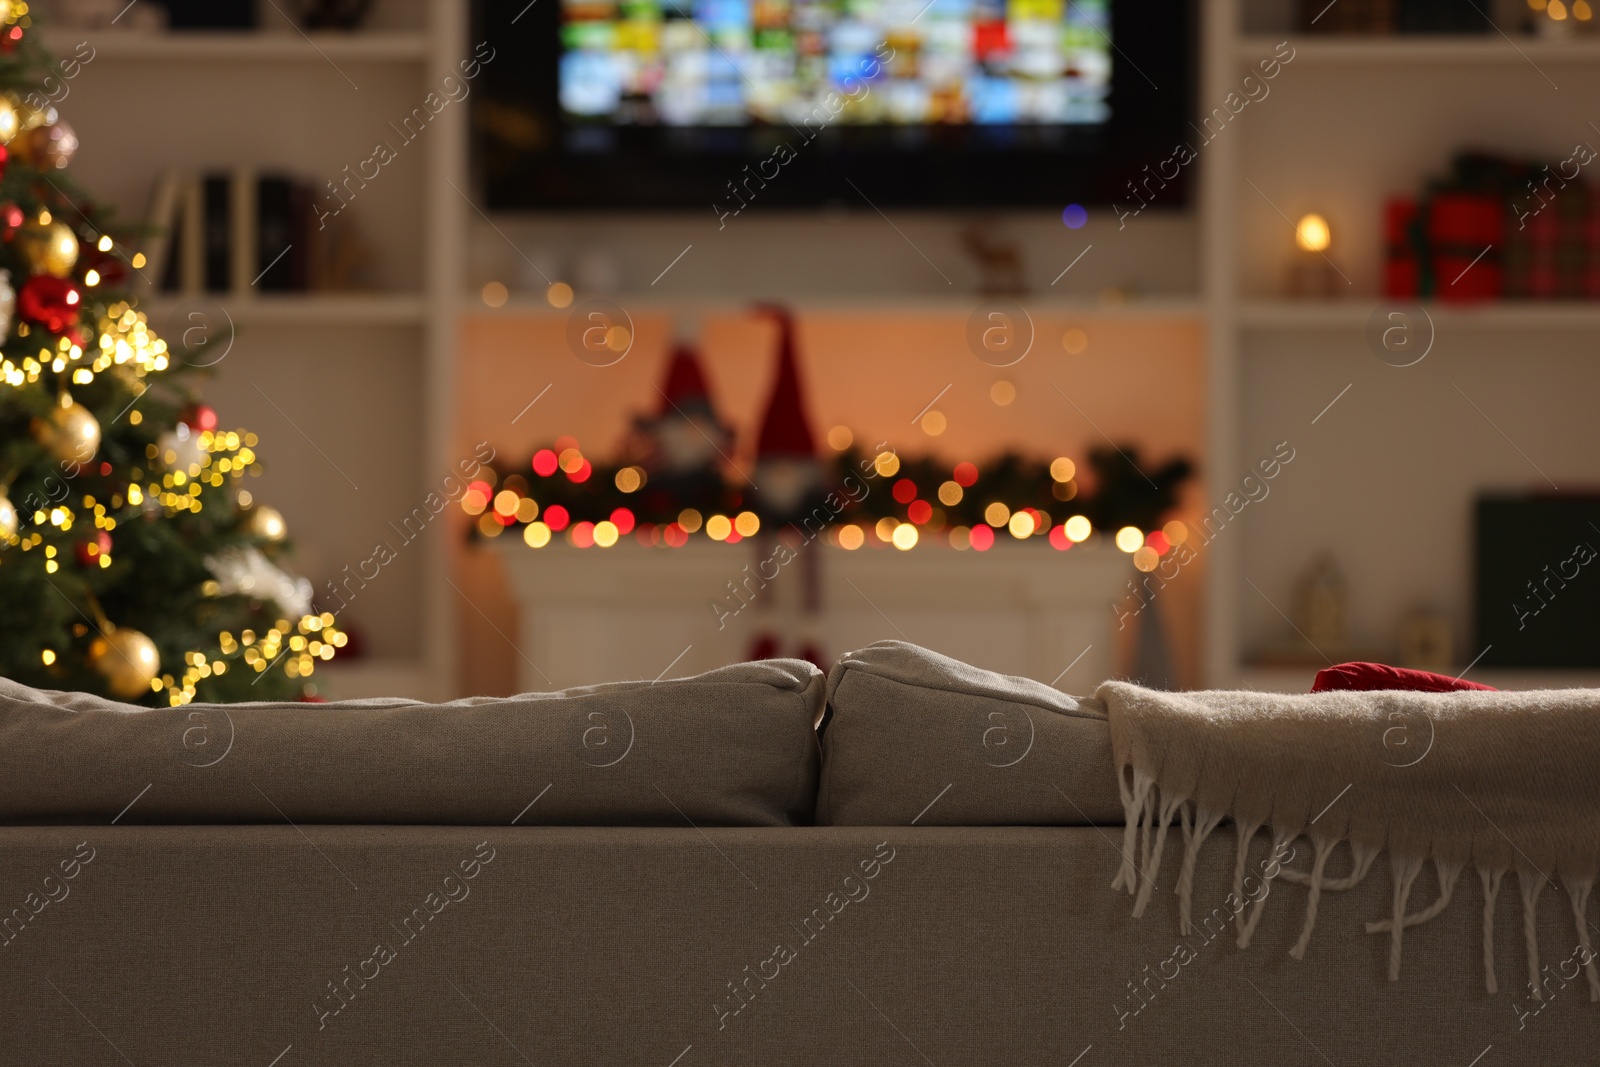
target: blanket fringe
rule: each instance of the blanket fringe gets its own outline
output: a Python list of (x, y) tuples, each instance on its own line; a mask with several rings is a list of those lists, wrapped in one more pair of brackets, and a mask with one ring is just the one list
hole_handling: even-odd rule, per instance
[[(1227, 816), (1180, 795), (1164, 795), (1152, 776), (1130, 766), (1117, 779), (1125, 817), (1121, 864), (1111, 886), (1134, 897), (1132, 916), (1141, 918), (1151, 901), (1172, 823), (1177, 822), (1185, 843), (1174, 893), (1179, 899), (1179, 931), (1184, 937), (1196, 931), (1192, 918), (1193, 885), (1201, 847)], [(1303, 960), (1315, 926), (1322, 893), (1349, 890), (1363, 882), (1383, 848), (1347, 839), (1309, 835), (1315, 852), (1310, 871), (1289, 869), (1280, 863), (1281, 854), (1298, 833), (1272, 831), (1272, 862), (1263, 868), (1260, 895), (1246, 908), (1245, 877), (1251, 845), (1265, 824), (1264, 820), (1246, 824), (1235, 823), (1236, 847), (1232, 886), (1234, 899), (1241, 902), (1234, 914), (1238, 948), (1248, 948), (1259, 922), (1274, 879), (1308, 887), (1304, 924), (1288, 955)], [(1391, 982), (1400, 979), (1404, 929), (1432, 921), (1449, 907), (1466, 864), (1433, 857), (1439, 895), (1425, 907), (1408, 911), (1409, 900), (1426, 858), (1396, 855), (1390, 850), (1389, 859), (1393, 883), (1390, 917), (1365, 923), (1366, 932), (1390, 934), (1388, 975)], [(1537, 872), (1517, 869), (1526, 950), (1529, 993), (1542, 1002), (1536, 905), (1549, 879)], [(1597, 880), (1593, 877), (1562, 879), (1571, 903), (1591, 1002), (1600, 1003), (1600, 971), (1590, 937), (1587, 910)], [(1484, 989), (1491, 995), (1499, 991), (1495, 970), (1495, 909), (1506, 869), (1478, 868), (1484, 894), (1482, 919)], [(1345, 840), (1351, 847), (1351, 870), (1345, 877), (1330, 878), (1325, 871), (1334, 851)]]
[(1319, 837), (1313, 839), (1314, 851), (1314, 860), (1309, 880), (1305, 921), (1300, 935), (1295, 944), (1289, 951), (1290, 956), (1296, 959), (1302, 959), (1307, 948), (1316, 919), (1318, 905), (1323, 885), (1323, 874), (1326, 863), (1336, 842), (1326, 838)]
[(1594, 954), (1591, 946), (1586, 915), (1588, 902), (1594, 883), (1593, 878), (1573, 879), (1567, 886), (1572, 903), (1580, 947), (1584, 961), (1584, 968), (1589, 986), (1591, 1002), (1600, 1002), (1600, 975), (1596, 969)]
[(1150, 803), (1154, 782), (1153, 777), (1132, 767), (1132, 783), (1127, 782), (1127, 775), (1119, 773), (1118, 780), (1119, 793), (1124, 811), (1124, 833), (1121, 864), (1111, 887), (1115, 889), (1125, 889), (1131, 896), (1137, 889), (1136, 856), (1140, 826), (1146, 806)]
[(1200, 848), (1206, 839), (1222, 821), (1224, 813), (1220, 811), (1212, 811), (1196, 803), (1192, 833), (1187, 819), (1183, 824), (1186, 847), (1175, 892), (1179, 897), (1180, 934), (1186, 936), (1195, 930), (1191, 921), (1193, 879)]
[[(1170, 824), (1175, 813), (1184, 801), (1182, 797), (1172, 796), (1161, 801), (1158, 827), (1153, 848), (1149, 850), (1142, 874), (1142, 881), (1132, 913), (1135, 918), (1141, 917), (1151, 897), (1159, 870), (1165, 842)], [(1146, 810), (1154, 810), (1155, 804), (1153, 798)], [(1145, 830), (1147, 844), (1150, 831), (1148, 825)]]
[(1519, 869), (1517, 873), (1523, 904), (1523, 921), (1527, 952), (1528, 982), (1535, 1000), (1543, 1000), (1539, 979), (1540, 965), (1536, 926), (1536, 912), (1538, 899), (1546, 885), (1546, 878), (1541, 874), (1527, 872)]
[(1505, 869), (1491, 870), (1479, 867), (1479, 873), (1484, 889), (1483, 930), (1483, 956), (1486, 991), (1490, 994), (1496, 994), (1497, 988), (1494, 965), (1494, 914), (1496, 902)]

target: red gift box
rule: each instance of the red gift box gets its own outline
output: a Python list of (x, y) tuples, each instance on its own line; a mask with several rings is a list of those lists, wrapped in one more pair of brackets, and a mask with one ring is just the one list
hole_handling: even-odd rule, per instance
[(1499, 250), (1503, 242), (1504, 208), (1502, 197), (1488, 193), (1438, 192), (1429, 203), (1428, 242), (1431, 249), (1436, 299), (1447, 302), (1473, 302), (1497, 299), (1503, 292), (1503, 273)]
[(1410, 198), (1393, 198), (1385, 203), (1385, 238), (1384, 293), (1388, 298), (1415, 298), (1419, 292), (1419, 262), (1412, 232), (1418, 209), (1416, 201)]

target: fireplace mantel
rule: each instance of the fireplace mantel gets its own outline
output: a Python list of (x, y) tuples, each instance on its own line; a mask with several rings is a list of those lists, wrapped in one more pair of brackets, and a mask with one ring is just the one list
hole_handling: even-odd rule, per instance
[[(624, 543), (608, 549), (578, 549), (557, 543), (536, 550), (508, 538), (498, 544), (519, 609), (519, 687), (531, 691), (616, 680), (682, 676), (748, 657), (757, 639), (768, 634), (778, 638), (778, 655), (795, 656), (811, 643), (826, 660), (881, 639), (906, 639), (994, 670), (1036, 678), (1081, 693), (1111, 675), (1118, 620), (1112, 606), (1135, 573), (1129, 557), (1107, 543), (1086, 542), (1062, 553), (1043, 543), (1000, 544), (986, 553), (924, 546), (905, 553), (887, 548), (849, 551), (819, 543), (795, 549), (790, 559), (771, 540), (755, 539), (732, 545), (703, 542), (671, 550)], [(802, 605), (807, 566), (818, 569), (819, 610), (808, 614)]]

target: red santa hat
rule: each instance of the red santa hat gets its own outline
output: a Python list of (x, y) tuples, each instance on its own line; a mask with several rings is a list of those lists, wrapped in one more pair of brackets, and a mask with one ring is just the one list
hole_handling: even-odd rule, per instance
[(660, 389), (662, 397), (657, 417), (664, 417), (680, 412), (684, 414), (699, 413), (710, 415), (714, 412), (708, 385), (696, 351), (688, 344), (678, 343), (670, 355), (665, 379)]
[(786, 309), (773, 306), (760, 309), (776, 318), (779, 330), (778, 363), (774, 384), (760, 428), (757, 444), (757, 459), (816, 458), (816, 447), (806, 408), (795, 349), (793, 318)]

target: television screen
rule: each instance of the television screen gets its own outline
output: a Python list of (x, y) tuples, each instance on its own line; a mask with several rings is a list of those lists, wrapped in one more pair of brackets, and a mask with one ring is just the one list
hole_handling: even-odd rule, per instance
[(858, 0), (848, 3), (813, 0), (562, 0), (560, 98), (563, 114), (571, 121), (622, 125), (743, 126), (759, 123), (799, 125), (827, 113), (830, 92), (850, 100), (835, 121), (853, 124), (1100, 124), (1108, 120), (1112, 62), (1110, 21), (1106, 0)]
[(1015, 208), (1155, 200), (1171, 207), (1185, 202), (1190, 168), (1148, 179), (1188, 139), (1194, 74), (1195, 0), (551, 0), (531, 5), (477, 0), (474, 33), (497, 50), (473, 88), (474, 161), (489, 208), (501, 210), (676, 208), (721, 211), (731, 195), (751, 204), (744, 175), (761, 174), (757, 210), (805, 207)]

